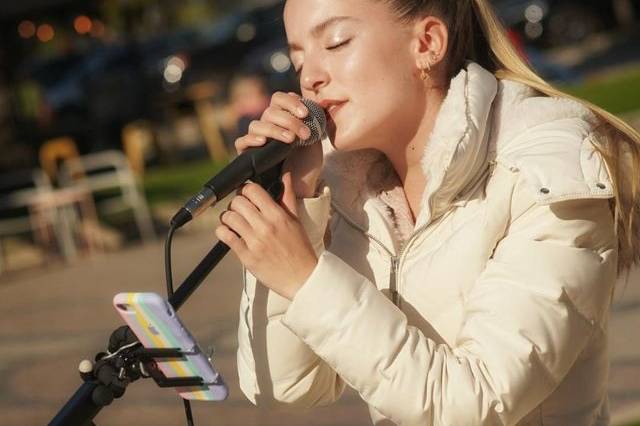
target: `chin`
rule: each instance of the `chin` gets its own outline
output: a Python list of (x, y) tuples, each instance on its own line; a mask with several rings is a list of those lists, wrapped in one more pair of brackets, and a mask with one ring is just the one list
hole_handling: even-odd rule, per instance
[(374, 143), (375, 137), (370, 133), (357, 132), (350, 131), (347, 129), (338, 129), (328, 126), (327, 128), (327, 132), (333, 146), (336, 150), (348, 152), (358, 150), (375, 148)]
[(350, 145), (349, 138), (345, 138), (344, 128), (338, 128), (336, 124), (332, 119), (328, 119), (326, 125), (326, 133), (330, 140), (331, 144), (336, 150), (345, 151), (350, 151)]
[(330, 140), (333, 146), (336, 150), (347, 152), (356, 150), (362, 148), (357, 141), (351, 140), (343, 137), (339, 134), (333, 133), (334, 134), (329, 133)]

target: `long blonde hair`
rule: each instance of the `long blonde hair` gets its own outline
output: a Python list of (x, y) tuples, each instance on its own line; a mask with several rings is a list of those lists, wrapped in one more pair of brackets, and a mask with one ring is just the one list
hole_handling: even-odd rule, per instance
[(472, 60), (495, 74), (498, 79), (506, 79), (520, 82), (550, 97), (567, 98), (583, 104), (602, 120), (597, 130), (600, 136), (594, 144), (595, 149), (600, 153), (610, 173), (614, 188), (615, 196), (610, 205), (615, 218), (616, 232), (618, 239), (618, 270), (623, 271), (640, 262), (640, 134), (624, 121), (603, 109), (584, 100), (576, 98), (555, 88), (535, 73), (514, 48), (488, 0), (383, 0), (389, 3), (400, 19), (408, 21), (429, 14), (440, 17), (448, 25), (450, 45), (447, 64), (447, 76), (452, 79), (464, 66), (466, 60)]

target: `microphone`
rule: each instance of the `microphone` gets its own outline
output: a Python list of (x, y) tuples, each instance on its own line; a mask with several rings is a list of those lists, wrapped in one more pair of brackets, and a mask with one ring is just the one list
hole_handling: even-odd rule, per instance
[(326, 117), (322, 108), (313, 101), (306, 99), (301, 99), (310, 112), (303, 120), (304, 124), (311, 130), (311, 136), (305, 140), (298, 139), (293, 143), (289, 144), (268, 138), (265, 144), (261, 147), (249, 148), (237, 157), (221, 171), (204, 185), (203, 189), (189, 200), (174, 216), (171, 220), (171, 225), (176, 229), (181, 227), (226, 196), (246, 181), (257, 177), (285, 160), (291, 151), (299, 147), (304, 147), (319, 142), (322, 138), (326, 129)]

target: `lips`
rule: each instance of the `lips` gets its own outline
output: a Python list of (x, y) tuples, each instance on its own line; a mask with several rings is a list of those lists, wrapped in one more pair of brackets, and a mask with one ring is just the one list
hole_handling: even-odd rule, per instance
[(338, 100), (326, 99), (318, 103), (325, 111), (328, 117), (332, 120), (334, 120), (337, 113), (347, 101), (342, 100)]

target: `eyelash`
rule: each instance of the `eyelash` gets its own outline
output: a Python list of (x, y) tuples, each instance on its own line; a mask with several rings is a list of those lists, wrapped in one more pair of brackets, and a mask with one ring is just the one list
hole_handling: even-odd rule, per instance
[(340, 48), (348, 44), (351, 40), (352, 39), (348, 39), (344, 41), (343, 41), (331, 46), (329, 46), (325, 49), (330, 50), (335, 50)]
[[(347, 39), (347, 40), (337, 43), (337, 44), (326, 47), (325, 49), (331, 51), (337, 50), (345, 46), (350, 43), (352, 39)], [(301, 69), (294, 69), (296, 75), (299, 77), (301, 73), (302, 69), (302, 67), (299, 68)]]

